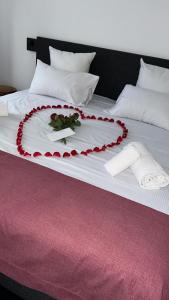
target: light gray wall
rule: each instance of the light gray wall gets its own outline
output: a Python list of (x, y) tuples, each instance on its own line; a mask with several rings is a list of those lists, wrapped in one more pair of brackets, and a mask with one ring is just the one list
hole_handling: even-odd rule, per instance
[(0, 17), (1, 26), (0, 33), (0, 65), (0, 72), (1, 80), (7, 83), (12, 84), (19, 89), (28, 88), (33, 75), (35, 63), (35, 54), (26, 51), (26, 37), (31, 37), (42, 36), (106, 47), (162, 57), (169, 58), (169, 40), (168, 36), (169, 30), (169, 1), (167, 0), (101, 0), (18, 0), (0, 0), (0, 13), (2, 17)]
[(11, 70), (10, 72), (11, 64), (12, 52), (11, 48), (12, 48), (11, 44), (12, 28), (12, 22), (13, 18), (12, 14), (13, 8), (13, 2), (12, 4), (10, 0), (0, 0), (0, 84), (2, 83), (10, 82), (12, 78), (11, 77)]

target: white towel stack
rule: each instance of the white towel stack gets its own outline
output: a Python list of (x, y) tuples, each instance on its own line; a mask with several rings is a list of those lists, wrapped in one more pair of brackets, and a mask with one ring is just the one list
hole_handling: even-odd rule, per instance
[(114, 176), (120, 173), (129, 167), (130, 167), (136, 177), (141, 188), (151, 190), (155, 189), (159, 189), (168, 185), (169, 183), (169, 177), (160, 165), (156, 162), (152, 156), (148, 151), (141, 143), (137, 142), (133, 142), (125, 146), (122, 151), (105, 164), (105, 167), (110, 174)]

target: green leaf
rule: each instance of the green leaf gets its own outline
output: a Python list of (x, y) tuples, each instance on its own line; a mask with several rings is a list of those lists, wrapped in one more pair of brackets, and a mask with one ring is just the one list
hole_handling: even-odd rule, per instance
[(78, 119), (75, 124), (77, 126), (81, 126), (81, 123)]
[(61, 140), (65, 145), (67, 143), (66, 138), (64, 138), (62, 139)]

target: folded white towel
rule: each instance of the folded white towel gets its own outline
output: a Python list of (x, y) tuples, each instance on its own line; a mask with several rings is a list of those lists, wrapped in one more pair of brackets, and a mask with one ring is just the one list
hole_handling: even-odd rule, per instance
[(129, 144), (123, 148), (123, 150), (115, 156), (109, 161), (105, 164), (105, 167), (108, 172), (113, 176), (117, 175), (118, 174), (126, 169), (136, 162), (140, 156), (139, 152), (135, 146), (134, 147), (131, 143)]
[(139, 152), (140, 156), (140, 157), (135, 163), (131, 165), (131, 168), (139, 183), (140, 187), (151, 190), (155, 189), (159, 189), (160, 187), (164, 187), (168, 185), (169, 183), (169, 177), (160, 165), (157, 163), (149, 152), (141, 143), (137, 142), (134, 142), (130, 144)]
[(124, 149), (105, 164), (106, 170), (113, 176), (115, 176), (129, 167), (130, 167), (136, 177), (141, 188), (150, 190), (154, 189), (158, 189), (161, 187), (166, 187), (169, 183), (169, 177), (162, 167), (157, 163), (149, 152), (141, 143), (137, 142), (132, 142), (123, 148)]
[(8, 107), (7, 103), (2, 103), (4, 102), (0, 103), (0, 116), (8, 116)]

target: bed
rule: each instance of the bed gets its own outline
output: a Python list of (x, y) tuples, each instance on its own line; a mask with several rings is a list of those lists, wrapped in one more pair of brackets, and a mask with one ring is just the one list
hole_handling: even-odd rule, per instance
[[(129, 131), (128, 137), (120, 146), (101, 153), (93, 153), (87, 157), (80, 157), (59, 160), (44, 157), (36, 159), (34, 158), (23, 160), (14, 157), (19, 156), (16, 147), (16, 130), (21, 119), (34, 107), (50, 104), (55, 105), (56, 99), (49, 97), (29, 94), (29, 91), (22, 91), (3, 97), (0, 101), (7, 103), (10, 114), (10, 118), (0, 119), (1, 130), (0, 135), (1, 161), (2, 176), (3, 170), (9, 170), (5, 162), (13, 166), (20, 179), (22, 196), (25, 189), (36, 191), (36, 185), (29, 183), (29, 175), (31, 171), (39, 180), (40, 186), (47, 180), (51, 192), (55, 188), (47, 178), (56, 178), (60, 189), (67, 185), (67, 196), (57, 199), (66, 205), (64, 198), (68, 201), (70, 195), (72, 211), (66, 211), (66, 206), (60, 207), (65, 211), (65, 215), (56, 210), (58, 215), (62, 217), (61, 224), (67, 226), (63, 219), (70, 218), (69, 228), (65, 228), (65, 236), (69, 233), (66, 242), (71, 237), (72, 244), (66, 244), (66, 249), (56, 258), (68, 262), (62, 265), (58, 263), (55, 281), (60, 280), (60, 286), (53, 287), (54, 273), (47, 274), (44, 281), (38, 281), (37, 277), (46, 272), (46, 265), (43, 271), (40, 266), (46, 255), (45, 251), (39, 262), (31, 261), (38, 265), (25, 275), (26, 269), (15, 276), (16, 272), (1, 260), (0, 279), (1, 284), (26, 299), (70, 299), (74, 300), (85, 299), (106, 299), (120, 299), (165, 300), (169, 299), (169, 275), (168, 271), (169, 259), (168, 255), (169, 243), (169, 187), (156, 191), (149, 191), (141, 190), (131, 172), (127, 170), (114, 178), (104, 171), (104, 163), (121, 150), (122, 146), (133, 140), (138, 140), (148, 145), (157, 160), (169, 171), (168, 151), (169, 147), (169, 134), (166, 130), (144, 123), (128, 119), (123, 119)], [(90, 72), (100, 76), (100, 80), (93, 98), (90, 104), (82, 109), (85, 114), (105, 117), (109, 117), (108, 110), (114, 103), (126, 83), (135, 84), (138, 76), (139, 66), (141, 57), (148, 63), (169, 68), (169, 61), (162, 59), (72, 43), (38, 37), (36, 41), (36, 48), (37, 58), (49, 64), (49, 46), (62, 50), (76, 52), (87, 52), (95, 51), (97, 54), (91, 66)], [(112, 135), (117, 137), (120, 130), (118, 126), (112, 128), (108, 122), (101, 123), (92, 120), (82, 121), (83, 127), (78, 130), (75, 138), (69, 141), (66, 149), (81, 149), (106, 143), (110, 140)], [(27, 149), (35, 151), (38, 147), (44, 151), (53, 150), (55, 146), (51, 143), (46, 143), (46, 134), (48, 130), (47, 121), (51, 110), (42, 113), (31, 121), (25, 128), (25, 144)], [(25, 187), (20, 173), (23, 168), (27, 170), (26, 177), (29, 186)], [(42, 213), (40, 220), (35, 213), (42, 235), (43, 225), (39, 222), (48, 217)], [(29, 196), (23, 207), (29, 211)], [(82, 200), (80, 208), (77, 201), (80, 197), (85, 200), (85, 206)], [(50, 263), (55, 257), (55, 253), (49, 253)], [(19, 190), (14, 188), (11, 192), (17, 197)], [(25, 220), (31, 220), (31, 211), (26, 215)], [(26, 230), (28, 229), (25, 223), (17, 223)], [(24, 267), (29, 264), (30, 256), (26, 262), (22, 261)], [(86, 195), (87, 190), (89, 195), (96, 195), (90, 200)], [(87, 250), (84, 254), (80, 248), (85, 245)], [(17, 218), (25, 214), (22, 208)], [(1, 237), (3, 242), (4, 228), (1, 228)], [(59, 151), (64, 151), (64, 145), (60, 144)], [(27, 244), (26, 240), (22, 240), (24, 250)], [(17, 241), (13, 235), (16, 245), (11, 244), (11, 248), (17, 246)], [(17, 184), (11, 176), (12, 186)], [(76, 235), (79, 240), (78, 247), (76, 248)], [(13, 203), (14, 209), (19, 208), (17, 203)], [(9, 185), (8, 200), (10, 199), (10, 187)], [(9, 226), (5, 216), (5, 226)], [(10, 211), (11, 220), (15, 217)], [(81, 195), (77, 194), (77, 190), (81, 190)], [(1, 257), (5, 248), (1, 246), (2, 250)], [(17, 252), (10, 251), (12, 256)], [(64, 104), (58, 100), (56, 104)], [(56, 233), (61, 235), (62, 229)], [(114, 216), (108, 213), (114, 211)], [(51, 202), (51, 209), (55, 203)], [(27, 248), (31, 252), (31, 245)], [(46, 281), (49, 276), (51, 282)], [(117, 244), (114, 250), (113, 243)], [(65, 275), (66, 282), (62, 281)], [(47, 263), (52, 268), (48, 259)], [(13, 227), (16, 223), (10, 223)], [(109, 260), (115, 258), (115, 262)], [(114, 267), (115, 273), (111, 273)], [(26, 161), (31, 160), (33, 164)], [(93, 269), (88, 270), (92, 265)], [(50, 222), (47, 218), (45, 222)], [(102, 256), (98, 255), (103, 252)]]

